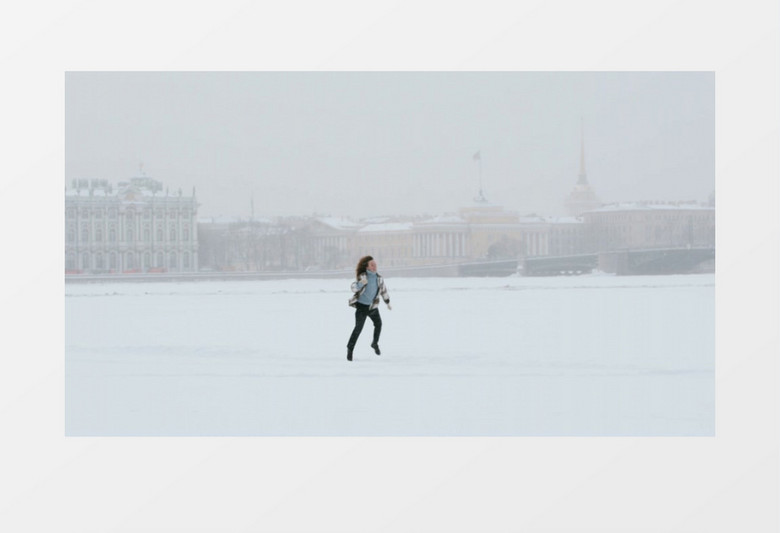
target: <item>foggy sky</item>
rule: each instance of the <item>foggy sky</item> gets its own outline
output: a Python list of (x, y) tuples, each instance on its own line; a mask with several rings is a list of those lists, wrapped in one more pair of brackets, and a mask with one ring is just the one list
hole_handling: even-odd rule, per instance
[(602, 201), (671, 200), (705, 201), (715, 188), (715, 76), (710, 72), (525, 73), (521, 72), (113, 72), (69, 72), (65, 74), (65, 185), (78, 178), (106, 179), (113, 183), (139, 175), (139, 169), (173, 191), (181, 188), (186, 195), (196, 188), (200, 217), (249, 215), (253, 198), (255, 216), (322, 214), (359, 217), (392, 214), (435, 214), (453, 212), (472, 201), (479, 191), (479, 166), (472, 156), (481, 153), (483, 189), (488, 200), (524, 214), (565, 215), (565, 198), (578, 180), (582, 131), (588, 180)]

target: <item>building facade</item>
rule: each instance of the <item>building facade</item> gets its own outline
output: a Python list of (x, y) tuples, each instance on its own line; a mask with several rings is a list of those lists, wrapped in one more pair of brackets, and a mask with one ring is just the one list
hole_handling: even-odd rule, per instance
[(73, 185), (65, 190), (65, 274), (91, 273), (198, 272), (197, 204), (194, 188), (191, 196), (184, 196), (180, 189), (175, 195), (163, 190), (160, 182), (144, 176), (119, 183), (116, 189), (105, 180), (74, 180)]
[(538, 257), (555, 257), (625, 250), (715, 248), (715, 208), (706, 204), (648, 202), (605, 206), (575, 217), (520, 216), (499, 206), (486, 203), (464, 207), (457, 214), (403, 219), (376, 219), (358, 222), (340, 218), (304, 218), (255, 221), (253, 226), (248, 222), (220, 223), (201, 221), (201, 262), (204, 267), (219, 270), (336, 270), (352, 268), (359, 257), (369, 254), (374, 256), (386, 267), (410, 267), (501, 260), (521, 260)]
[(593, 252), (670, 248), (715, 248), (715, 207), (693, 203), (651, 202), (636, 203), (608, 205), (596, 210), (583, 214), (586, 247)]
[(458, 213), (429, 217), (393, 218), (377, 218), (358, 222), (342, 218), (327, 217), (262, 219), (258, 220), (200, 220), (200, 265), (206, 269), (230, 271), (299, 270), (336, 270), (352, 268), (360, 256), (373, 255), (386, 267), (411, 267), (525, 258), (540, 256), (583, 253), (583, 221), (578, 218), (549, 218), (537, 216), (521, 216), (500, 206), (484, 202), (475, 203), (459, 209)]

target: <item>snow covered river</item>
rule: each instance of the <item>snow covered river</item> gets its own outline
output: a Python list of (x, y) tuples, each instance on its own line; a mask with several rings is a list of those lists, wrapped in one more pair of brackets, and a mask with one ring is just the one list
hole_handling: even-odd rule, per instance
[(354, 323), (354, 309), (347, 307), (350, 280), (211, 281), (207, 282), (69, 284), (65, 286), (65, 429), (67, 435), (113, 435), (510, 436), (715, 435), (715, 275), (628, 277), (593, 275), (555, 278), (387, 278), (393, 310), (380, 306), (384, 324), (378, 357), (370, 350), (371, 322), (367, 321), (351, 363), (346, 360), (346, 343)]

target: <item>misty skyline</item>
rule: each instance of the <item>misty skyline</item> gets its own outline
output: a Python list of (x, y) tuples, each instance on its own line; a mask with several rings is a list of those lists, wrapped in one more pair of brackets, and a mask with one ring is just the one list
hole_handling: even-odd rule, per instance
[(650, 200), (706, 201), (715, 188), (715, 76), (710, 72), (69, 72), (65, 74), (65, 186), (75, 179), (106, 179), (113, 184), (143, 173), (188, 196), (195, 186), (202, 216), (249, 216), (253, 199), (255, 216), (318, 214), (359, 218), (393, 214), (408, 215), (452, 212), (472, 202), (479, 192), (479, 167), (473, 156), (480, 151), (483, 188), (488, 201), (525, 214), (565, 215), (565, 201), (579, 175), (581, 137), (584, 133), (586, 179), (603, 202)]

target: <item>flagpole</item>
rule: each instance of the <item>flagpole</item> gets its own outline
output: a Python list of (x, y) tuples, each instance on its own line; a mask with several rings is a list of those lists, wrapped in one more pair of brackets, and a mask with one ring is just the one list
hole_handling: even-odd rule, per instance
[(485, 198), (483, 192), (482, 170), (481, 163), (481, 153), (480, 156), (478, 160), (479, 174), (479, 183), (480, 191), (479, 189), (480, 199), (484, 201)]

